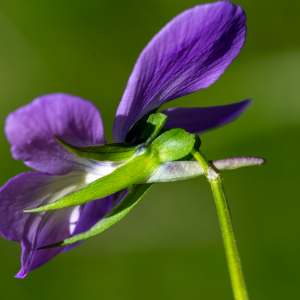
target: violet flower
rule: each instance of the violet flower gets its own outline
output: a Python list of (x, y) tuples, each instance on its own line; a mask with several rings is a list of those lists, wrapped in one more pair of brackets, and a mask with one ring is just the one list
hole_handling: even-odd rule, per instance
[[(100, 114), (93, 104), (80, 98), (65, 94), (53, 94), (40, 97), (9, 115), (6, 121), (5, 130), (8, 140), (12, 145), (11, 149), (13, 157), (24, 162), (28, 166), (40, 172), (23, 173), (9, 180), (0, 190), (0, 234), (6, 239), (20, 242), (22, 246), (22, 267), (16, 277), (23, 278), (30, 271), (41, 266), (60, 252), (73, 246), (36, 250), (41, 247), (55, 243), (88, 230), (113, 208), (126, 194), (126, 190), (111, 195), (82, 205), (51, 211), (27, 214), (22, 212), (57, 200), (86, 186), (96, 180), (111, 173), (123, 163), (119, 162), (101, 162), (79, 157), (63, 148), (54, 138), (54, 136), (71, 145), (81, 147), (105, 144), (104, 130)], [(242, 8), (229, 2), (218, 2), (197, 6), (182, 13), (169, 22), (149, 43), (141, 53), (135, 65), (118, 108), (114, 125), (114, 142), (123, 144), (131, 127), (143, 116), (172, 100), (208, 87), (218, 79), (238, 54), (243, 46), (246, 34), (245, 15)], [(182, 128), (191, 133), (199, 134), (228, 123), (238, 117), (249, 106), (250, 100), (223, 106), (187, 108), (172, 108), (161, 112), (168, 116), (165, 128)]]

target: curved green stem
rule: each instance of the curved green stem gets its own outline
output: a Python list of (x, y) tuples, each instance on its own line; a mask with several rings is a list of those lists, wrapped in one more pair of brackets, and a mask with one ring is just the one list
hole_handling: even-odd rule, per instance
[(199, 151), (193, 150), (192, 153), (195, 158), (200, 164), (203, 168), (211, 186), (216, 206), (220, 224), (222, 233), (229, 270), (233, 291), (234, 296), (236, 300), (247, 300), (248, 298), (246, 286), (242, 270), (241, 262), (238, 251), (232, 223), (228, 205), (226, 198), (224, 189), (219, 175), (211, 166), (208, 161), (203, 154)]

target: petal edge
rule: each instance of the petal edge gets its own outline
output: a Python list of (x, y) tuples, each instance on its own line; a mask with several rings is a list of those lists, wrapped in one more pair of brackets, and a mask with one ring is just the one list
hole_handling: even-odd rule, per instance
[(174, 18), (157, 34), (153, 38), (141, 53), (135, 65), (116, 113), (114, 128), (114, 142), (124, 142), (129, 129), (139, 118), (159, 106), (174, 99), (208, 87), (218, 79), (240, 51), (244, 44), (246, 32), (246, 17), (242, 8), (226, 1), (200, 5), (185, 11)]
[(165, 127), (170, 129), (175, 128), (182, 128), (190, 133), (198, 134), (202, 134), (208, 131), (225, 125), (233, 121), (237, 118), (251, 105), (252, 101), (253, 100), (249, 99), (243, 101), (225, 105), (209, 107), (202, 107), (180, 108), (173, 108), (162, 111), (161, 113), (166, 114), (168, 117)]

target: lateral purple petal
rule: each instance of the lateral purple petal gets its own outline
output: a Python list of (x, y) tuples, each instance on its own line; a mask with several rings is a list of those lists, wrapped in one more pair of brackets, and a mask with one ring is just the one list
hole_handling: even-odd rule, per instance
[(168, 116), (167, 122), (164, 127), (169, 129), (176, 128), (181, 128), (185, 130), (190, 133), (201, 134), (207, 131), (224, 125), (234, 120), (238, 117), (248, 108), (252, 101), (250, 100), (247, 100), (235, 103), (226, 105), (210, 107), (177, 108), (171, 108), (160, 112)]
[[(24, 210), (31, 209), (55, 200), (77, 189), (82, 183), (85, 178), (86, 174), (82, 172), (77, 172), (62, 176), (56, 176), (45, 174), (31, 172), (29, 173), (23, 173), (9, 180), (0, 190), (0, 235), (9, 240), (21, 242), (22, 248), (22, 258), (21, 256), (22, 267), (16, 277), (20, 278), (24, 278), (29, 271), (39, 267), (48, 261), (64, 249), (64, 247), (36, 250), (40, 247), (56, 243), (72, 236), (76, 230), (77, 225), (81, 221), (82, 208), (79, 206), (47, 212), (37, 213), (23, 213)], [(96, 201), (98, 205), (93, 207), (100, 210), (99, 217), (106, 211), (110, 210), (113, 197), (108, 197), (109, 199), (104, 198)], [(88, 230), (91, 223), (86, 224)], [(94, 211), (95, 216), (98, 211)], [(99, 202), (104, 199), (103, 203)], [(85, 220), (88, 217), (84, 216)]]
[(77, 97), (65, 94), (52, 94), (39, 97), (29, 104), (20, 108), (8, 116), (5, 125), (5, 130), (8, 140), (12, 145), (11, 149), (13, 158), (23, 160), (25, 164), (34, 169), (43, 172), (53, 174), (66, 174), (75, 170), (84, 170), (94, 168), (88, 160), (80, 158), (69, 152), (59, 145), (53, 137), (54, 135), (69, 144), (80, 147), (91, 145), (105, 144), (104, 130), (100, 113), (92, 103)]
[(245, 23), (246, 17), (242, 8), (229, 2), (218, 2), (197, 6), (182, 13), (169, 22), (149, 43), (141, 53), (134, 67), (121, 101), (117, 110), (114, 128), (114, 142), (124, 142), (130, 127), (142, 116), (165, 103), (174, 99), (208, 87), (218, 79), (240, 51), (245, 41), (246, 29)]

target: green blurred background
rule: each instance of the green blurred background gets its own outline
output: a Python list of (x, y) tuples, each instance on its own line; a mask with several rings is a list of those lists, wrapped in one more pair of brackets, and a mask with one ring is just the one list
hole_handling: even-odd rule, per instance
[[(210, 160), (238, 156), (256, 156), (268, 159), (266, 166), (231, 171), (223, 174), (224, 183), (230, 205), (247, 283), (251, 299), (300, 299), (299, 284), (299, 213), (300, 205), (298, 193), (299, 175), (297, 154), (299, 150), (300, 68), (300, 3), (293, 0), (243, 0), (235, 2), (246, 10), (248, 31), (246, 43), (241, 53), (220, 79), (210, 88), (174, 101), (165, 106), (209, 106), (230, 103), (253, 97), (254, 102), (247, 112), (234, 123), (202, 136), (203, 151)], [(20, 268), (20, 245), (0, 238), (0, 277), (1, 299), (134, 299), (232, 299), (231, 289), (217, 216), (209, 186), (204, 177), (188, 181), (156, 185), (143, 200), (125, 219), (101, 235), (88, 241), (69, 253), (60, 255), (22, 280), (13, 277)], [(184, 10), (202, 2), (191, 0), (114, 1), (102, 0), (79, 1), (75, 0), (1, 0), (0, 5), (0, 121), (3, 129), (6, 116), (17, 108), (30, 102), (39, 95), (56, 92), (70, 93), (93, 101), (100, 110), (104, 121), (107, 140), (112, 142), (112, 130), (114, 115), (137, 56), (156, 32), (172, 18)], [(9, 146), (2, 129), (0, 133), (1, 161), (0, 186), (15, 175), (28, 169), (22, 162), (12, 160)]]

